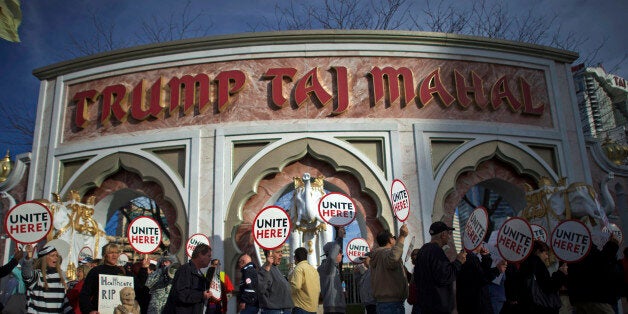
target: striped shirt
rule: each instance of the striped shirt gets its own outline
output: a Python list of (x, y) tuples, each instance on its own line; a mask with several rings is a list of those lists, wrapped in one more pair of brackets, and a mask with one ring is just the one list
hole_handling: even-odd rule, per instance
[(47, 268), (47, 278), (48, 288), (46, 291), (42, 273), (40, 269), (32, 270), (32, 260), (25, 260), (22, 264), (23, 279), (27, 287), (27, 312), (35, 314), (44, 313), (72, 313), (72, 309), (65, 294), (65, 288), (61, 281), (60, 274), (56, 272), (56, 268)]

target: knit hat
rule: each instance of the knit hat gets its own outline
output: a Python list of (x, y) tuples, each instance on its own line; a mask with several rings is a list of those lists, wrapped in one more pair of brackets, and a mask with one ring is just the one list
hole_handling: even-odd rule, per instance
[(330, 254), (336, 255), (341, 252), (340, 246), (335, 242), (328, 242), (323, 246), (324, 255), (328, 257), (332, 257)]
[(47, 255), (57, 250), (56, 249), (56, 248), (52, 246), (48, 245), (45, 245), (38, 253), (38, 257), (42, 257)]

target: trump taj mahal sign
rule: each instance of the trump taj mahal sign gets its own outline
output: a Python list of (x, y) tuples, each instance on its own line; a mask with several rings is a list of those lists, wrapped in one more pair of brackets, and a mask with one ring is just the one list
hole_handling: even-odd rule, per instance
[[(175, 112), (185, 115), (221, 114), (238, 103), (234, 101), (242, 92), (255, 92), (255, 99), (265, 99), (261, 102), (280, 110), (292, 105), (299, 107), (309, 100), (315, 101), (324, 107), (332, 103), (332, 116), (345, 114), (363, 103), (352, 103), (352, 95), (368, 94), (370, 104), (375, 107), (386, 102), (398, 105), (413, 106), (420, 111), (434, 101), (447, 108), (456, 103), (457, 110), (463, 111), (473, 107), (481, 111), (492, 111), (504, 108), (513, 113), (538, 117), (543, 115), (546, 105), (545, 88), (529, 82), (538, 83), (539, 77), (525, 72), (495, 70), (486, 65), (486, 75), (477, 74), (478, 66), (465, 70), (459, 69), (457, 64), (451, 63), (444, 71), (441, 64), (432, 68), (422, 68), (420, 77), (408, 67), (374, 66), (353, 73), (347, 66), (317, 66), (298, 71), (296, 67), (280, 67), (262, 68), (259, 73), (250, 73), (237, 69), (222, 69), (213, 73), (173, 73), (148, 74), (138, 73), (126, 81), (113, 79), (97, 83), (78, 84), (68, 97), (68, 104), (76, 107), (72, 125), (80, 130), (90, 124), (103, 125), (114, 123), (124, 123), (129, 119), (140, 121), (148, 119), (164, 120), (176, 116)], [(259, 83), (268, 84), (267, 89), (251, 86)]]

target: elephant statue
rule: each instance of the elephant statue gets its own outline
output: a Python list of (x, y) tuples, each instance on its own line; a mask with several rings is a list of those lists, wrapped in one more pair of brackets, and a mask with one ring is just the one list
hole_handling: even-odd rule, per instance
[(294, 184), (294, 192), (289, 212), (290, 218), (294, 226), (289, 241), (291, 248), (304, 247), (308, 250), (308, 262), (312, 265), (320, 265), (319, 257), (323, 254), (322, 248), (324, 244), (333, 240), (333, 228), (320, 218), (318, 214), (318, 204), (321, 198), (326, 194), (324, 190), (324, 176), (319, 176), (311, 182), (311, 175), (305, 172), (302, 177), (297, 177), (293, 178)]
[[(556, 225), (564, 220), (571, 219), (581, 220), (588, 227), (591, 232), (594, 243), (601, 248), (608, 238), (608, 233), (603, 231), (609, 224), (607, 213), (612, 212), (614, 205), (612, 198), (606, 199), (609, 196), (603, 195), (605, 199), (605, 207), (598, 201), (597, 194), (591, 185), (580, 182), (572, 183), (567, 186), (565, 178), (561, 179), (557, 186), (553, 186), (548, 178), (542, 178), (539, 183), (540, 188), (533, 191), (529, 185), (526, 186), (526, 196), (527, 204), (525, 209), (521, 211), (520, 215), (531, 223), (541, 225), (551, 234)], [(602, 187), (607, 186), (608, 182), (612, 177), (612, 173), (606, 180), (602, 182)]]

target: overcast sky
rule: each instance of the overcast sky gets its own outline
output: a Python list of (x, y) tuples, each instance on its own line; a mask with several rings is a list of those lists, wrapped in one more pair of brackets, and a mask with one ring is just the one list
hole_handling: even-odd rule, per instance
[[(22, 0), (23, 21), (19, 29), (21, 43), (13, 43), (0, 39), (0, 72), (3, 78), (0, 82), (0, 107), (12, 106), (24, 114), (35, 111), (39, 92), (39, 82), (32, 74), (32, 70), (72, 58), (70, 40), (71, 36), (80, 40), (89, 40), (90, 36), (97, 36), (93, 31), (92, 12), (96, 12), (101, 21), (110, 21), (109, 26), (114, 25), (114, 39), (131, 43), (136, 42), (141, 31), (140, 21), (150, 21), (151, 17), (159, 17), (166, 21), (173, 12), (181, 12), (180, 7), (186, 1), (144, 0), (44, 0), (40, 1)], [(516, 12), (524, 12), (531, 8), (541, 12), (557, 14), (563, 30), (575, 32), (588, 40), (581, 50), (588, 52), (605, 39), (604, 49), (597, 54), (596, 61), (602, 61), (606, 69), (628, 79), (628, 63), (625, 59), (628, 51), (628, 37), (626, 33), (626, 14), (628, 10), (628, 1), (624, 0), (559, 0), (553, 1), (527, 0), (527, 1), (506, 1)], [(207, 26), (201, 34), (206, 36), (247, 32), (260, 29), (259, 23), (265, 18), (272, 21), (275, 17), (274, 4), (281, 0), (249, 0), (210, 1), (192, 0), (193, 12), (202, 14), (196, 26)], [(30, 143), (21, 140), (21, 145), (6, 143), (6, 138), (17, 138), (4, 127), (0, 134), (0, 152), (3, 156), (6, 149), (11, 149), (11, 155), (31, 151)], [(419, 11), (424, 0), (408, 0), (414, 7)], [(7, 117), (0, 117), (0, 123), (5, 126)], [(318, 3), (323, 1), (313, 0), (308, 2)]]

